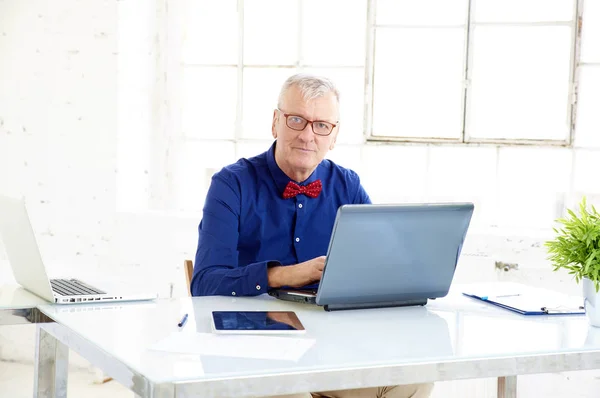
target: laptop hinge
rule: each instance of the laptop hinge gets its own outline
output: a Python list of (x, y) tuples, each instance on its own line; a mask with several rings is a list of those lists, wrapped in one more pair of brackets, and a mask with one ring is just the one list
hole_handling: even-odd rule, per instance
[(373, 303), (353, 304), (332, 304), (324, 305), (324, 309), (327, 311), (348, 310), (357, 309), (384, 308), (389, 307), (414, 306), (421, 305), (426, 305), (428, 300), (426, 299), (420, 299), (418, 300), (403, 300), (399, 301), (377, 302)]

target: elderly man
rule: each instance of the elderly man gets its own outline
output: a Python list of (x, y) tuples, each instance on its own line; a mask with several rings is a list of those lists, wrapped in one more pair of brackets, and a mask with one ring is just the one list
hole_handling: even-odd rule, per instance
[[(199, 238), (191, 289), (194, 296), (209, 295), (248, 296), (266, 293), (270, 289), (284, 286), (301, 287), (317, 283), (321, 278), (326, 254), (338, 206), (346, 204), (367, 204), (370, 200), (355, 172), (324, 159), (328, 151), (334, 148), (339, 130), (339, 92), (330, 80), (314, 76), (301, 74), (288, 77), (281, 90), (277, 108), (273, 112), (272, 133), (275, 140), (270, 149), (264, 153), (249, 159), (242, 159), (215, 174), (208, 192), (199, 229)], [(412, 397), (419, 398), (428, 396), (433, 386), (428, 384), (313, 393), (313, 396), (342, 397), (384, 397), (389, 398)], [(310, 397), (308, 393), (300, 396)]]

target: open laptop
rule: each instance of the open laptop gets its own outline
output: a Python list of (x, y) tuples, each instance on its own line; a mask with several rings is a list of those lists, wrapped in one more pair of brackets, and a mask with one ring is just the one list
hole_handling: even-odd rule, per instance
[(145, 292), (134, 292), (132, 287), (109, 283), (92, 284), (73, 278), (49, 279), (36, 240), (23, 199), (7, 198), (0, 195), (0, 238), (8, 256), (16, 281), (27, 290), (51, 302), (58, 304), (75, 304), (80, 303), (143, 300), (155, 299), (158, 295)]
[(418, 305), (425, 305), (429, 299), (444, 297), (448, 293), (474, 209), (473, 203), (450, 203), (446, 204), (364, 205), (343, 205), (338, 210), (326, 258), (324, 271), (317, 290), (291, 289), (272, 289), (269, 294), (280, 299), (317, 304), (329, 310)]

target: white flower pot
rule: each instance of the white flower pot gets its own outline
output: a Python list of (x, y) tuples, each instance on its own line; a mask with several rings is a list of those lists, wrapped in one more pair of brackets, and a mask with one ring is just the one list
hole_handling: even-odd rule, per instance
[(590, 324), (595, 327), (600, 327), (600, 293), (597, 293), (594, 284), (590, 279), (584, 278), (583, 281), (583, 292), (585, 309), (586, 315), (588, 319)]

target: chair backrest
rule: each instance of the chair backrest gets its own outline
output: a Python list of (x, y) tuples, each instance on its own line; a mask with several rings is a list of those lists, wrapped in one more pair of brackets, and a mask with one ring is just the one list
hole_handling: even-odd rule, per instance
[(184, 268), (186, 279), (186, 283), (188, 294), (191, 295), (191, 282), (193, 274), (193, 261), (191, 260), (186, 259), (185, 261), (184, 259)]

